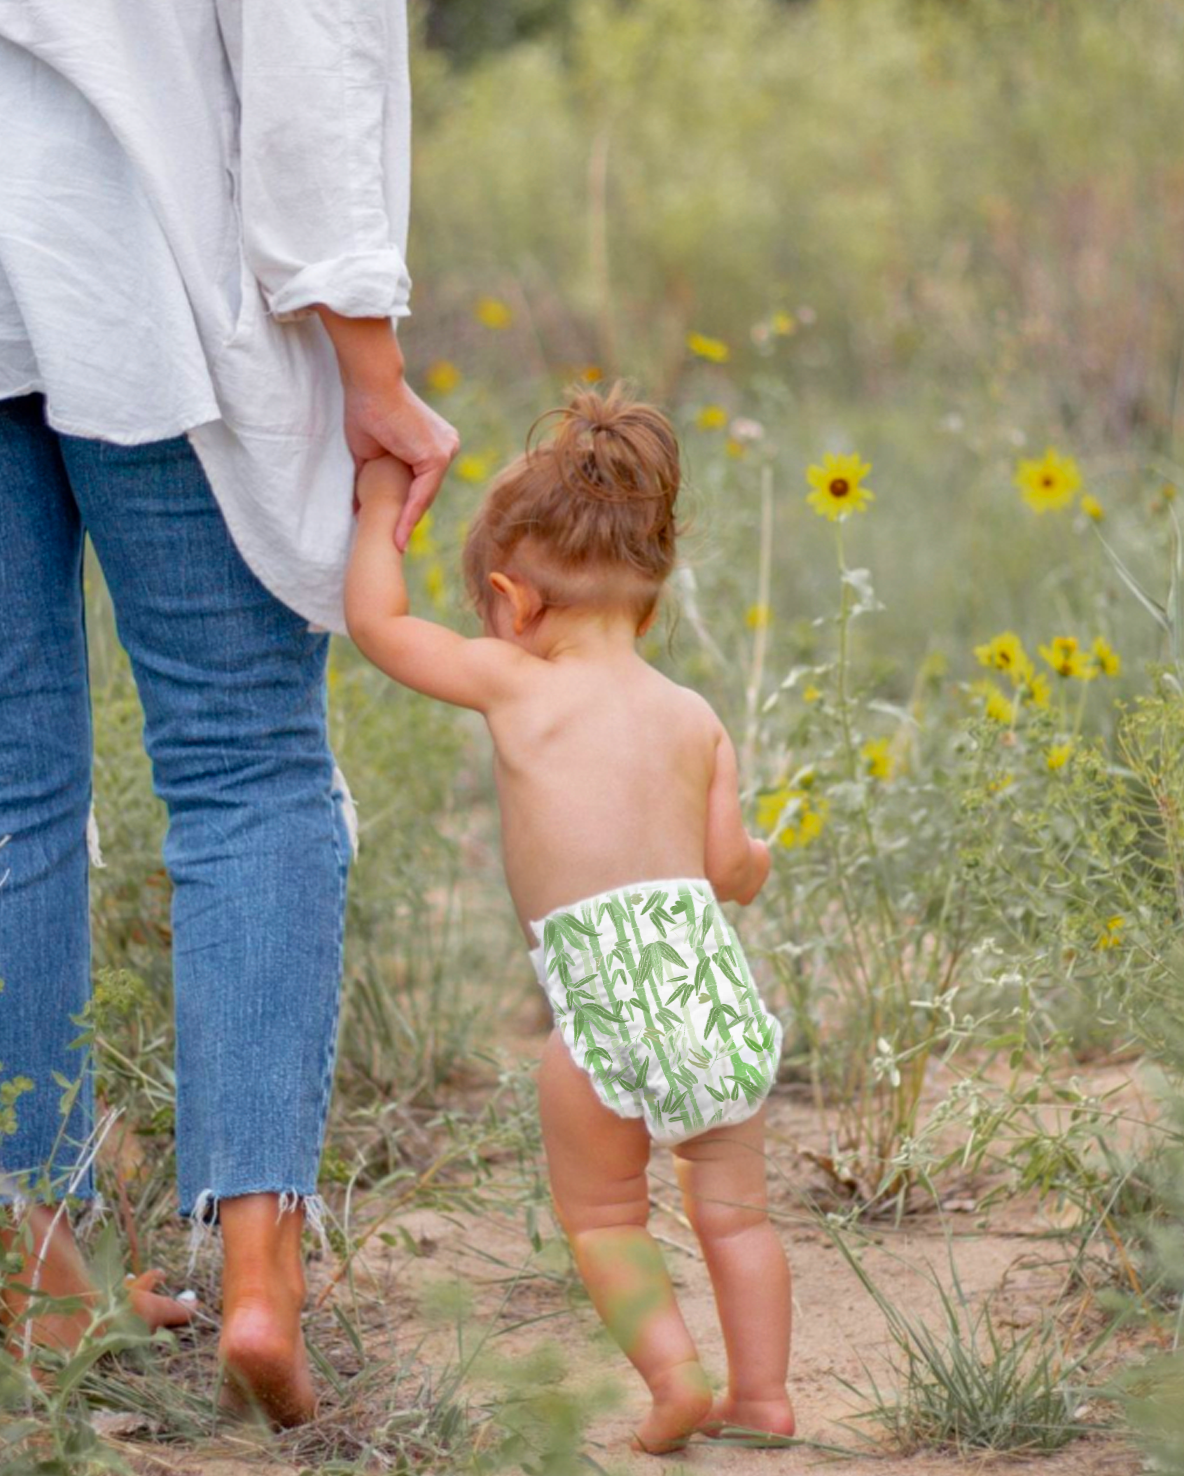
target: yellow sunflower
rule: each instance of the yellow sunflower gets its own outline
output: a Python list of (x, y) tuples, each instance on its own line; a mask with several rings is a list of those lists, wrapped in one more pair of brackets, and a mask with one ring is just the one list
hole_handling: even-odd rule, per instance
[(892, 778), (896, 767), (896, 761), (892, 753), (889, 740), (885, 738), (865, 741), (860, 751), (867, 773), (872, 777), (886, 782)]
[(987, 643), (974, 647), (974, 652), (981, 665), (1007, 673), (1017, 686), (1030, 681), (1034, 671), (1031, 660), (1027, 655), (1019, 637), (1014, 631), (1005, 631)]
[(1052, 669), (1063, 678), (1075, 678), (1081, 680), (1091, 680), (1098, 674), (1097, 669), (1087, 653), (1081, 650), (1076, 638), (1064, 636), (1054, 638), (1050, 643), (1039, 647), (1039, 654)]
[(1121, 670), (1121, 658), (1110, 646), (1104, 638), (1099, 637), (1093, 642), (1092, 653), (1098, 669), (1102, 675), (1112, 678), (1118, 676)]
[(862, 480), (871, 470), (870, 464), (864, 463), (857, 454), (836, 456), (829, 453), (824, 456), (822, 466), (810, 466), (807, 471), (807, 478), (814, 490), (808, 496), (807, 500), (819, 514), (833, 521), (842, 520), (852, 513), (865, 510), (866, 504), (874, 499), (874, 493), (862, 484)]
[(689, 350), (698, 357), (717, 363), (726, 363), (731, 356), (729, 346), (721, 340), (696, 332), (687, 335), (686, 343)]
[(1015, 719), (1015, 704), (991, 682), (985, 680), (975, 684), (974, 690), (980, 693), (985, 699), (984, 713), (989, 719), (1004, 726), (1011, 726)]
[(454, 466), (455, 471), (462, 481), (477, 483), (484, 481), (491, 473), (495, 459), (489, 454), (482, 455), (469, 453), (458, 458)]
[(1096, 941), (1096, 946), (1100, 951), (1119, 947), (1122, 942), (1122, 935), (1126, 920), (1120, 915), (1114, 915), (1107, 920)]
[(1072, 457), (1060, 455), (1050, 446), (1041, 460), (1021, 460), (1017, 469), (1015, 482), (1032, 508), (1039, 513), (1068, 506), (1081, 486), (1081, 476), (1078, 466)]
[(725, 408), (717, 404), (707, 404), (700, 409), (696, 417), (696, 423), (699, 429), (706, 431), (712, 431), (722, 429), (728, 425), (729, 415)]
[(474, 309), (474, 315), (483, 326), (493, 330), (501, 330), (507, 328), (513, 320), (513, 312), (504, 301), (487, 295), (479, 300)]
[(447, 394), (456, 389), (462, 378), (461, 372), (454, 362), (447, 360), (438, 360), (431, 364), (427, 370), (426, 381), (429, 389), (438, 394)]
[(797, 846), (805, 847), (817, 839), (823, 829), (828, 806), (825, 800), (815, 801), (804, 788), (783, 785), (776, 790), (760, 796), (757, 801), (757, 824), (760, 829), (778, 840), (783, 847), (791, 849)]
[(412, 559), (419, 560), (430, 556), (436, 552), (436, 544), (432, 534), (433, 516), (430, 510), (424, 513), (412, 531), (407, 547), (407, 553)]

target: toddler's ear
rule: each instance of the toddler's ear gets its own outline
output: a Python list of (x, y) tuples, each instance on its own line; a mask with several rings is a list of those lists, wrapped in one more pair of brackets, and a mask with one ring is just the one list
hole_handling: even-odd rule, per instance
[(489, 584), (496, 594), (507, 602), (514, 634), (520, 636), (537, 619), (543, 608), (540, 596), (531, 586), (510, 575), (495, 570), (489, 576)]

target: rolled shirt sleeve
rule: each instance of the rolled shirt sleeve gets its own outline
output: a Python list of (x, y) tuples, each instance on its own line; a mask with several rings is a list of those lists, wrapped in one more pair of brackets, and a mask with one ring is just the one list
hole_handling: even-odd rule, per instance
[(317, 303), (350, 317), (400, 317), (408, 314), (411, 283), (405, 261), (410, 169), (410, 91), (405, 0), (219, 0), (220, 21), (239, 96), (240, 201), (244, 253), (272, 315), (281, 321), (305, 317)]

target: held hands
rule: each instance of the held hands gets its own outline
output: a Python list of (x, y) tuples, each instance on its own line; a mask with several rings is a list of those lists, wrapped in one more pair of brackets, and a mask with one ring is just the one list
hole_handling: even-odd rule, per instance
[(447, 470), (460, 445), (455, 429), (417, 396), (404, 379), (402, 353), (390, 322), (385, 319), (348, 319), (320, 305), (317, 310), (336, 351), (345, 399), (345, 436), (359, 474), (368, 462), (390, 455), (410, 467), (411, 479), (395, 531), (395, 543), (404, 552), (413, 528), (437, 495)]

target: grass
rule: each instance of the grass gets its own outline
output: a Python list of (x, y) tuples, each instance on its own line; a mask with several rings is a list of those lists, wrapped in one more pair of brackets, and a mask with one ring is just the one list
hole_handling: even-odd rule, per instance
[(861, 1418), (875, 1423), (895, 1448), (907, 1453), (926, 1449), (951, 1450), (964, 1458), (982, 1452), (1032, 1455), (1056, 1452), (1095, 1427), (1078, 1413), (1092, 1391), (1083, 1381), (1082, 1370), (1112, 1336), (1110, 1328), (1073, 1354), (1067, 1352), (1052, 1313), (1045, 1313), (1024, 1332), (1000, 1331), (988, 1300), (976, 1303), (964, 1290), (951, 1243), (947, 1241), (948, 1277), (941, 1278), (928, 1268), (920, 1272), (922, 1283), (938, 1302), (937, 1316), (927, 1319), (904, 1310), (905, 1298), (888, 1292), (870, 1276), (854, 1243), (836, 1232), (834, 1242), (883, 1317), (891, 1342), (891, 1386), (884, 1390), (866, 1363), (867, 1392), (848, 1385), (861, 1404)]

